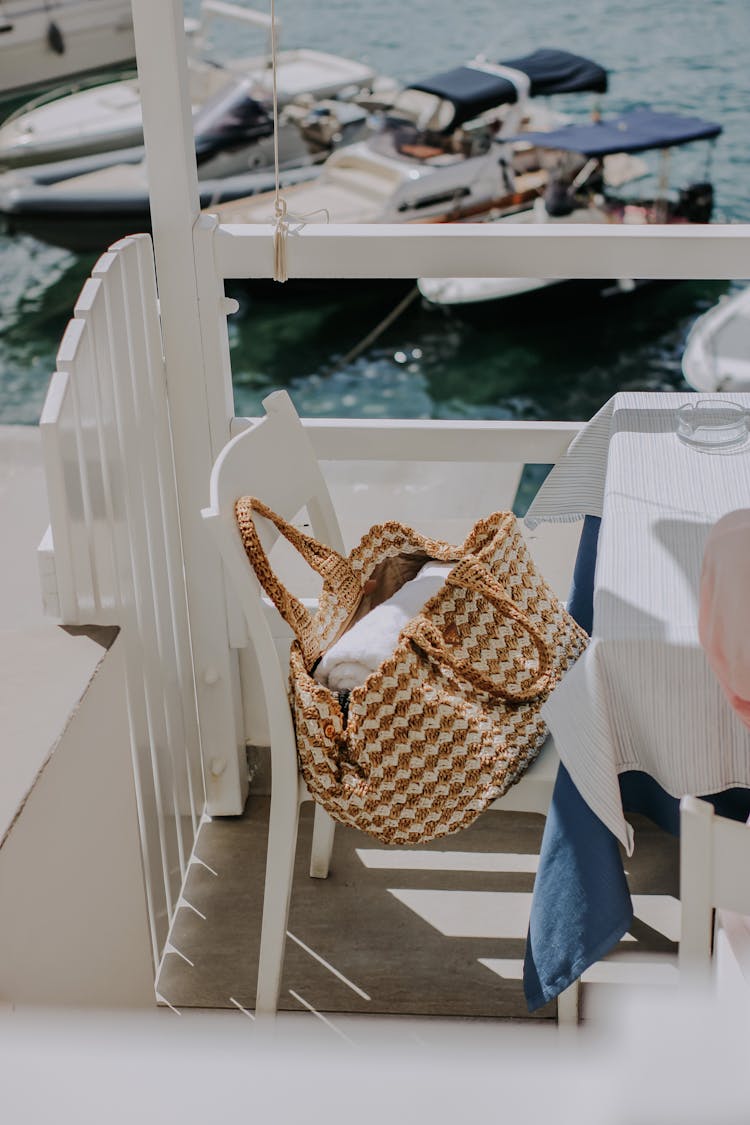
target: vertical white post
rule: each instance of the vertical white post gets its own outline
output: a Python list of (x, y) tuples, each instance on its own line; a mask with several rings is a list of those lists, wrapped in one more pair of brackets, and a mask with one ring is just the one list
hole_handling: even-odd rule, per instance
[[(198, 714), (205, 774), (208, 812), (217, 816), (241, 813), (247, 790), (241, 710), (235, 654), (229, 649), (222, 574), (218, 557), (203, 528), (200, 511), (208, 502), (208, 480), (214, 457), (229, 436), (231, 388), (224, 385), (230, 374), (212, 365), (205, 353), (201, 317), (209, 324), (222, 314), (222, 292), (214, 274), (212, 300), (201, 306), (208, 282), (199, 283), (192, 233), (200, 213), (187, 68), (183, 0), (132, 0), (161, 318), (191, 634)], [(216, 399), (226, 404), (222, 423), (217, 420)]]
[(694, 979), (705, 979), (710, 976), (713, 929), (714, 883), (714, 809), (709, 803), (694, 797), (683, 797), (680, 806), (680, 874), (681, 930), (679, 949), (680, 972)]

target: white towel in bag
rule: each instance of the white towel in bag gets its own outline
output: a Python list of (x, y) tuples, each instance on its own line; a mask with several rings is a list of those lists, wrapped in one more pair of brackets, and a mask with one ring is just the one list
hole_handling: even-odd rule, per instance
[(314, 678), (335, 691), (350, 690), (359, 685), (395, 650), (401, 630), (442, 587), (454, 565), (431, 562), (424, 565), (412, 580), (408, 581), (392, 596), (368, 613), (334, 643), (321, 659), (314, 673)]

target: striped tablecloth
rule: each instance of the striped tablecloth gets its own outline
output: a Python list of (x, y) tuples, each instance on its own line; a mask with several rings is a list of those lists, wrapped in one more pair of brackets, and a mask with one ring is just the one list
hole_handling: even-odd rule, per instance
[[(573, 783), (589, 806), (631, 853), (634, 834), (623, 813), (617, 775), (628, 770), (645, 770), (672, 796), (716, 793), (734, 786), (750, 787), (750, 732), (734, 714), (711, 671), (699, 643), (697, 626), (699, 578), (705, 541), (710, 525), (730, 510), (750, 507), (750, 443), (731, 453), (709, 454), (685, 445), (676, 435), (676, 408), (696, 399), (693, 393), (619, 393), (591, 420), (544, 483), (528, 512), (527, 521), (574, 519), (586, 514), (602, 516), (595, 581), (592, 643), (549, 699), (543, 712)], [(713, 395), (704, 397), (737, 401), (750, 411), (750, 395)], [(750, 598), (750, 562), (748, 558), (748, 594)]]

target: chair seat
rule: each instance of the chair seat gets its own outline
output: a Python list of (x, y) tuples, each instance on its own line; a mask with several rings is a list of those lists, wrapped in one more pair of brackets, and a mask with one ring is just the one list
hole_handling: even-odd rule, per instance
[(511, 788), (504, 796), (493, 802), (490, 808), (506, 811), (532, 812), (547, 815), (560, 761), (553, 738), (549, 734), (539, 754), (518, 783)]

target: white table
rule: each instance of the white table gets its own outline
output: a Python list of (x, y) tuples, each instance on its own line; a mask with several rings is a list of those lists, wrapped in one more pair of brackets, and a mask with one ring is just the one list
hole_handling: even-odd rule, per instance
[[(672, 796), (715, 793), (735, 786), (750, 787), (750, 732), (735, 715), (704, 657), (697, 630), (699, 581), (705, 539), (712, 524), (728, 511), (750, 507), (750, 443), (733, 453), (709, 454), (687, 446), (676, 436), (676, 408), (696, 397), (694, 393), (618, 393), (582, 432), (544, 484), (528, 513), (527, 520), (572, 519), (587, 514), (602, 516), (596, 567), (592, 640), (587, 652), (569, 671), (546, 704), (543, 712), (566, 768), (583, 799), (631, 853), (634, 834), (623, 813), (617, 775), (628, 770), (645, 770)], [(750, 411), (750, 395), (714, 395), (702, 397), (737, 400)], [(750, 562), (748, 558), (748, 594), (750, 598)]]

